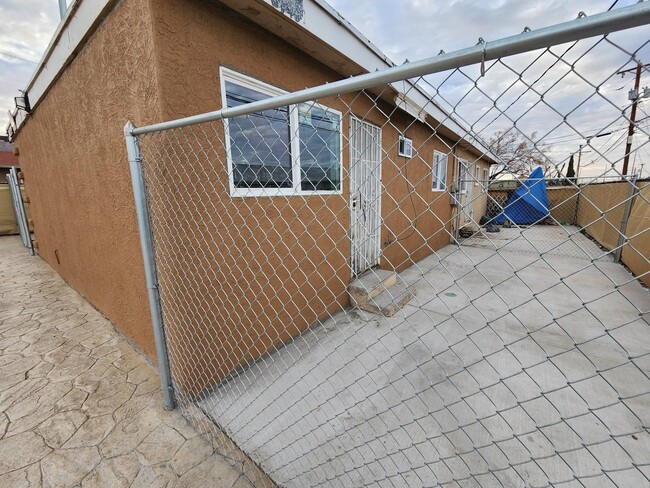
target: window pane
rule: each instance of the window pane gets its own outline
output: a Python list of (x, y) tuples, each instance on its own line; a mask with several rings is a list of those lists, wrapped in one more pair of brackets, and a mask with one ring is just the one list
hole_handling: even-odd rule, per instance
[(339, 115), (327, 111), (320, 107), (309, 104), (302, 104), (298, 107), (299, 113), (300, 160), (301, 172), (301, 190), (306, 191), (320, 190), (325, 191), (336, 191), (340, 189), (341, 168), (340, 127), (341, 121)]
[[(292, 180), (289, 129), (289, 114), (287, 106), (281, 108), (228, 119), (231, 158), (233, 162), (233, 179), (235, 188), (293, 188)], [(226, 99), (228, 107), (236, 107), (244, 104), (269, 98), (270, 96), (226, 80)]]
[(447, 167), (447, 156), (448, 155), (436, 152), (435, 151), (434, 156), (435, 163), (433, 175), (433, 190), (445, 190)]

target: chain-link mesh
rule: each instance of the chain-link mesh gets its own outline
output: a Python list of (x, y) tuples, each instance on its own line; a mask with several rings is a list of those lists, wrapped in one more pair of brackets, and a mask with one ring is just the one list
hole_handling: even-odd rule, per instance
[[(177, 402), (200, 430), (214, 433), (217, 445), (239, 463), (245, 459), (229, 439), (280, 486), (382, 486), (625, 487), (650, 486), (650, 366), (649, 295), (642, 282), (650, 282), (648, 181), (621, 174), (629, 121), (628, 78), (618, 74), (648, 59), (647, 27), (590, 39), (386, 86), (242, 116), (139, 136), (153, 236), (165, 332)], [(268, 97), (263, 85), (224, 71), (224, 104), (231, 107)], [(645, 118), (636, 123), (628, 174), (637, 174), (648, 157), (648, 124)], [(258, 483), (272, 483), (250, 464), (246, 471)]]

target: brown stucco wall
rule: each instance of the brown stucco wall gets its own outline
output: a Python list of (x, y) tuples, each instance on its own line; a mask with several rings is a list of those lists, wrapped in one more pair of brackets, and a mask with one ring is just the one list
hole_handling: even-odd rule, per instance
[[(20, 163), (25, 176), (26, 193), (30, 198), (39, 255), (150, 357), (155, 359), (155, 353), (127, 159), (123, 131), (124, 123), (131, 118), (141, 123), (160, 121), (159, 103), (149, 1), (125, 0), (118, 3), (52, 88), (17, 135), (16, 144), (20, 149)], [(55, 250), (59, 254), (60, 264), (56, 261)]]
[[(208, 138), (198, 127), (142, 139), (148, 173), (149, 189), (163, 197), (152, 205), (164, 315), (174, 376), (189, 394), (197, 394), (246, 362), (258, 358), (349, 302), (345, 289), (350, 279), (348, 149), (347, 140), (350, 113), (383, 127), (382, 203), (382, 268), (401, 270), (450, 242), (450, 194), (431, 191), (431, 170), (434, 148), (448, 153), (450, 145), (435, 138), (425, 126), (382, 102), (376, 105), (369, 97), (352, 94), (320, 102), (343, 112), (343, 191), (341, 195), (234, 199), (228, 195), (222, 123), (211, 123)], [(217, 4), (200, 0), (177, 2), (170, 0), (121, 0), (57, 82), (17, 136), (28, 193), (31, 197), (40, 255), (153, 359), (155, 355), (122, 127), (129, 118), (139, 126), (221, 108), (219, 66), (227, 66), (289, 91), (340, 79), (339, 75), (279, 38)], [(410, 161), (396, 156), (399, 131), (413, 140), (416, 154)], [(175, 150), (178, 157), (165, 160), (146, 150), (155, 147), (162, 151)], [(449, 158), (448, 182), (452, 179), (453, 158)]]
[[(382, 201), (382, 268), (401, 270), (450, 242), (444, 226), (450, 219), (449, 194), (431, 191), (431, 171), (434, 149), (448, 152), (448, 147), (432, 135), (428, 128), (383, 102), (377, 105), (366, 95), (352, 94), (319, 102), (343, 113), (343, 191), (341, 195), (244, 198), (231, 198), (228, 193), (222, 122), (175, 134), (184, 150), (182, 162), (201, 183), (185, 185), (181, 174), (170, 165), (168, 170), (158, 171), (157, 190), (168, 201), (152, 211), (161, 231), (156, 239), (161, 253), (168, 257), (158, 269), (164, 282), (161, 289), (174, 375), (190, 394), (198, 393), (246, 362), (257, 358), (305, 329), (310, 325), (349, 304), (346, 289), (350, 279), (348, 144), (349, 115), (353, 114), (383, 128)], [(155, 30), (164, 118), (173, 119), (221, 107), (219, 67), (224, 66), (289, 91), (337, 80), (341, 76), (299, 51), (286, 42), (220, 6), (197, 0), (181, 3), (168, 0), (155, 0)], [(399, 131), (412, 139), (417, 154), (409, 161), (396, 156)], [(168, 149), (165, 137), (154, 136), (147, 144)], [(171, 207), (178, 208), (178, 198), (186, 202), (171, 216)], [(389, 125), (385, 115), (393, 113)], [(215, 137), (201, 136), (203, 130)]]

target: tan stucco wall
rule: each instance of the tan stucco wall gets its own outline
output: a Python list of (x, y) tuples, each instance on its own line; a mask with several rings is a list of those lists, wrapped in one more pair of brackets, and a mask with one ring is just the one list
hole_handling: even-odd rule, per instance
[[(621, 224), (625, 210), (626, 202), (630, 195), (630, 186), (627, 182), (616, 183), (596, 184), (582, 187), (578, 207), (578, 225), (585, 228), (586, 232), (605, 248), (611, 250), (618, 246)], [(650, 271), (650, 231), (650, 206), (647, 202), (650, 197), (650, 182), (638, 182), (639, 195), (634, 199), (625, 234), (630, 239), (629, 244), (624, 246), (621, 259), (637, 277)], [(650, 276), (646, 275), (641, 278), (646, 285), (650, 285)]]
[[(191, 393), (197, 393), (247, 360), (253, 360), (348, 302), (346, 287), (350, 279), (349, 192), (347, 173), (349, 162), (348, 132), (351, 113), (382, 127), (382, 142), (385, 155), (381, 178), (386, 191), (382, 196), (382, 268), (401, 270), (449, 242), (449, 233), (441, 229), (450, 216), (449, 195), (431, 192), (433, 149), (446, 149), (428, 130), (401, 112), (386, 125), (386, 115), (395, 109), (384, 104), (379, 111), (367, 97), (352, 94), (319, 102), (343, 112), (343, 195), (246, 199), (228, 196), (222, 124), (212, 124), (208, 132), (216, 134), (207, 171), (200, 170), (204, 162), (192, 156), (184, 162), (204, 179), (201, 188), (191, 189), (185, 198), (201, 206), (201, 199), (208, 200), (216, 218), (200, 227), (219, 237), (217, 243), (207, 243), (182, 230), (176, 237), (167, 236), (165, 244), (168, 250), (199, 247), (202, 257), (187, 259), (186, 283), (203, 281), (200, 297), (179, 283), (170, 283), (163, 304), (167, 307), (170, 344), (177, 374)], [(278, 38), (221, 7), (197, 0), (182, 3), (156, 0), (156, 39), (165, 116), (168, 120), (221, 107), (219, 67), (224, 66), (289, 91), (337, 80), (339, 75)], [(408, 126), (406, 136), (412, 139), (417, 153), (410, 161), (397, 157), (398, 128)], [(210, 371), (198, 371), (192, 364), (209, 362), (209, 356), (215, 357)], [(190, 211), (178, 217), (177, 226), (193, 218)], [(172, 316), (172, 310), (181, 308), (188, 321)], [(207, 148), (205, 143), (190, 136), (190, 144)], [(173, 176), (161, 184), (174, 186)], [(160, 274), (174, 272), (172, 266)], [(408, 196), (415, 189), (415, 197)]]
[[(25, 176), (26, 193), (30, 198), (39, 255), (88, 300), (153, 359), (155, 354), (124, 139), (123, 126), (129, 118), (142, 123), (159, 121), (161, 117), (154, 60), (150, 10), (148, 1), (124, 0), (117, 5), (42, 101), (17, 136), (16, 143), (20, 150), (20, 163)], [(60, 257), (60, 265), (56, 261), (55, 249)]]

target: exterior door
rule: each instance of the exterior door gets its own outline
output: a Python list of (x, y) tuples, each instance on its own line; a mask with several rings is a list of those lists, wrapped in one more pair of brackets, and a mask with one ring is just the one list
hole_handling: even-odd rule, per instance
[(461, 211), (461, 226), (471, 222), (472, 218), (471, 213), (471, 206), (472, 200), (471, 196), (472, 188), (472, 183), (471, 170), (472, 166), (468, 161), (458, 158), (458, 179), (459, 177), (458, 186), (459, 204)]
[(379, 264), (381, 249), (381, 129), (376, 126), (355, 117), (350, 118), (350, 170), (351, 248), (351, 262), (352, 276), (357, 275)]

